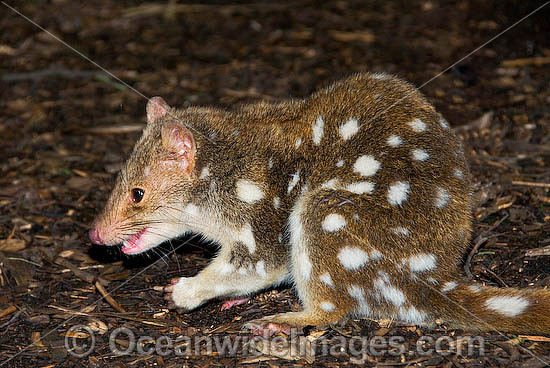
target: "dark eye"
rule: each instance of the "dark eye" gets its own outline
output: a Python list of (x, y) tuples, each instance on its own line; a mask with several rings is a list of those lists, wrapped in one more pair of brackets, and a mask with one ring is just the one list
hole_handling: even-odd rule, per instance
[(139, 203), (142, 199), (144, 195), (144, 190), (139, 188), (135, 188), (131, 190), (131, 198), (134, 203)]

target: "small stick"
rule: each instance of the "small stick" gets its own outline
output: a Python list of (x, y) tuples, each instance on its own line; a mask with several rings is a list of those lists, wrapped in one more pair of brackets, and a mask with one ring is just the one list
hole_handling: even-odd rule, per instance
[(98, 280), (95, 283), (96, 288), (105, 299), (113, 308), (119, 312), (124, 313), (126, 313), (126, 310), (109, 294), (101, 284)]
[(16, 321), (20, 314), (24, 312), (26, 310), (24, 309), (20, 310), (18, 310), (13, 316), (11, 319), (1, 325), (0, 324), (0, 329), (2, 329), (7, 326), (11, 325), (14, 321)]
[(473, 275), (470, 269), (471, 262), (474, 256), (475, 255), (476, 255), (479, 250), (480, 246), (485, 243), (488, 239), (485, 237), (478, 237), (476, 242), (474, 246), (469, 254), (465, 263), (464, 268), (466, 274), (469, 279), (473, 278)]
[(550, 255), (550, 246), (546, 246), (546, 247), (532, 249), (528, 250), (525, 254), (527, 256), (546, 256)]
[(143, 124), (126, 124), (128, 125), (112, 126), (104, 126), (87, 128), (82, 131), (93, 134), (109, 134), (107, 135), (116, 134), (124, 134), (134, 132), (138, 132), (143, 130), (144, 126)]
[(550, 188), (550, 183), (539, 183), (535, 182), (519, 181), (512, 181), (512, 182), (513, 185), (524, 186), (539, 187), (544, 188)]
[(3, 309), (5, 310), (0, 311), (0, 318), (2, 318), (16, 311), (17, 309), (16, 307), (12, 305), (7, 308)]
[(470, 269), (470, 265), (473, 258), (478, 251), (481, 245), (485, 243), (488, 239), (487, 235), (492, 231), (498, 227), (501, 223), (509, 217), (509, 214), (506, 214), (488, 229), (482, 232), (475, 240), (475, 244), (471, 252), (470, 252), (464, 265), (464, 269), (466, 274), (469, 279), (473, 278), (473, 275)]
[(0, 249), (2, 249), (13, 236), (15, 232), (16, 228), (16, 226), (14, 226), (7, 238), (0, 244)]
[(504, 67), (518, 67), (531, 65), (540, 66), (547, 64), (550, 64), (550, 57), (535, 57), (531, 58), (523, 58), (507, 60), (504, 61), (500, 64)]
[(500, 286), (506, 287), (506, 288), (510, 286), (505, 282), (493, 271), (484, 265), (483, 265), (485, 272), (489, 273), (491, 275), (496, 278), (499, 283), (502, 285)]
[(52, 261), (56, 264), (63, 266), (71, 270), (75, 276), (93, 285), (97, 280), (103, 285), (108, 285), (109, 281), (101, 277), (97, 277), (94, 275), (85, 271), (81, 270), (75, 265), (69, 261), (61, 257), (57, 257), (52, 250), (47, 248), (41, 247), (40, 250), (46, 257), (48, 260)]
[(56, 309), (73, 315), (83, 316), (90, 317), (91, 315), (90, 313), (86, 313), (81, 311), (76, 311), (66, 308), (59, 306), (49, 304), (48, 307)]

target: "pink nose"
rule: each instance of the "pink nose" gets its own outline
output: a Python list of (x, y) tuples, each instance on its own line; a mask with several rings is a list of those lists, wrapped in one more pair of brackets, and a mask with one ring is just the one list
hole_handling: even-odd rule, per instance
[(104, 244), (100, 236), (99, 232), (96, 228), (92, 228), (89, 232), (89, 237), (93, 244), (99, 245), (103, 245)]

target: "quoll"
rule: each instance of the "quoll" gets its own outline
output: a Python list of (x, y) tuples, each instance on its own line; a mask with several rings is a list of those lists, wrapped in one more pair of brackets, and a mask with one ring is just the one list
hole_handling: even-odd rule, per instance
[(282, 283), (292, 283), (303, 310), (277, 314), (247, 322), (244, 326), (260, 333), (288, 332), (290, 327), (319, 326), (335, 323), (348, 316), (397, 319), (412, 324), (433, 325), (438, 318), (453, 326), (486, 330), (550, 333), (550, 292), (539, 289), (524, 290), (480, 286), (463, 280), (461, 262), (470, 240), (472, 195), (471, 179), (460, 144), (445, 120), (413, 86), (392, 75), (363, 73), (341, 81), (306, 98), (276, 103), (260, 102), (241, 106), (231, 110), (197, 107), (174, 109), (158, 96), (147, 103), (147, 126), (118, 177), (108, 202), (89, 232), (92, 243), (108, 245), (122, 244), (124, 254), (138, 254), (188, 232), (197, 233), (219, 245), (217, 256), (196, 276), (179, 278), (164, 289), (171, 306), (191, 311), (212, 298), (235, 297), (225, 307), (242, 302), (246, 296)]

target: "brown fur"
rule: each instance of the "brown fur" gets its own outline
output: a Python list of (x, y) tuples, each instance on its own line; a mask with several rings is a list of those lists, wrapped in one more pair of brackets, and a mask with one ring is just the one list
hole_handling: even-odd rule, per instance
[[(159, 98), (148, 109), (148, 125), (119, 177), (105, 210), (96, 221), (94, 227), (103, 244), (119, 244), (146, 227), (146, 233), (129, 252), (143, 251), (188, 231), (199, 233), (221, 245), (218, 256), (197, 277), (185, 278), (167, 288), (171, 301), (178, 307), (192, 309), (214, 297), (246, 295), (285, 281), (292, 282), (304, 307), (304, 311), (271, 316), (248, 325), (254, 328), (275, 324), (296, 326), (332, 324), (349, 315), (402, 319), (412, 323), (432, 324), (438, 317), (462, 327), (543, 333), (550, 333), (550, 293), (543, 290), (526, 290), (486, 288), (477, 289), (461, 281), (461, 259), (469, 243), (471, 228), (471, 183), (461, 145), (438, 113), (412, 86), (394, 77), (368, 74), (359, 74), (318, 92), (306, 99), (273, 104), (264, 102), (242, 106), (232, 111), (207, 108), (171, 109)], [(361, 175), (354, 169), (359, 156), (371, 156), (381, 165), (372, 176)], [(389, 190), (398, 181), (409, 183), (407, 198), (401, 204), (390, 203)], [(366, 181), (374, 185), (371, 193), (358, 194), (347, 188), (347, 184)], [(345, 141), (339, 129), (352, 117), (358, 121), (358, 131), (348, 130), (349, 138)], [(345, 226), (330, 232), (325, 226), (334, 214), (345, 220)], [(127, 200), (132, 188), (143, 188), (146, 194), (139, 204)], [(414, 149), (423, 149), (428, 156), (419, 161), (412, 158)], [(321, 115), (324, 122), (321, 139), (313, 128)], [(417, 131), (409, 124), (417, 118), (423, 122), (425, 130)], [(401, 145), (390, 145), (387, 140), (392, 134), (400, 137)], [(353, 263), (366, 254), (368, 260), (353, 269)], [(332, 179), (339, 179), (336, 185), (322, 185)], [(186, 140), (193, 143), (185, 148), (181, 143)], [(358, 165), (367, 170), (373, 165)], [(490, 299), (498, 296), (509, 299)]]

